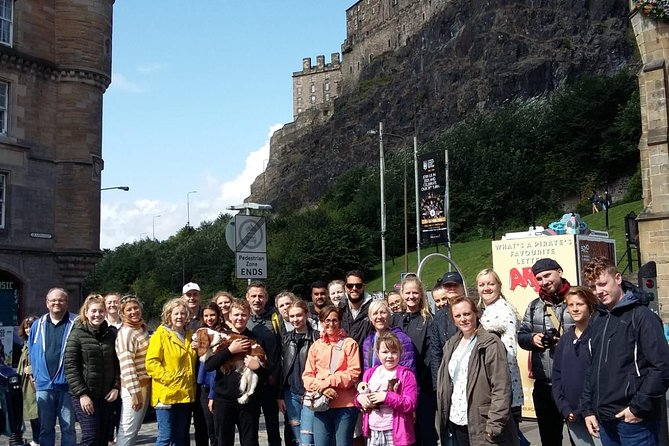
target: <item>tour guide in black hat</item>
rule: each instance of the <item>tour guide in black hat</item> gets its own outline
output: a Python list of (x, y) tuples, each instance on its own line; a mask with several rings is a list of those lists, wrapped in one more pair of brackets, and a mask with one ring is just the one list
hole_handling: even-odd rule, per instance
[(533, 400), (541, 439), (541, 444), (545, 446), (562, 446), (563, 418), (554, 401), (552, 395), (551, 376), (555, 346), (563, 332), (570, 328), (574, 323), (567, 311), (566, 303), (563, 298), (570, 288), (569, 282), (562, 277), (563, 271), (557, 261), (549, 258), (543, 258), (536, 261), (532, 268), (533, 273), (539, 287), (539, 296), (530, 303), (525, 313), (518, 332), (518, 343), (521, 348), (530, 351), (531, 363), (530, 376), (534, 378)]

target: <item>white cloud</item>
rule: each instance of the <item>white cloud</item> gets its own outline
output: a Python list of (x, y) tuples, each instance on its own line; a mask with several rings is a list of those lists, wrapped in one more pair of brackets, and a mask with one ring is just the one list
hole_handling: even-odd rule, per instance
[[(119, 201), (112, 203), (103, 202), (101, 209), (101, 248), (113, 248), (123, 243), (129, 243), (147, 237), (153, 237), (155, 222), (155, 237), (160, 240), (165, 240), (185, 226), (187, 215), (187, 203), (185, 194), (182, 199), (173, 202), (145, 199), (125, 202)], [(193, 188), (198, 193), (190, 195), (190, 224), (197, 228), (202, 221), (215, 219), (222, 213), (230, 212), (225, 209), (229, 206), (239, 204), (250, 194), (250, 186), (256, 177), (261, 174), (269, 157), (269, 141), (272, 134), (283, 125), (275, 124), (270, 127), (266, 142), (258, 149), (248, 154), (242, 172), (231, 180), (220, 178), (209, 170), (204, 171), (200, 176), (201, 182)], [(117, 194), (108, 198), (117, 200), (121, 197)], [(103, 199), (108, 197), (103, 194)]]
[(136, 67), (137, 71), (143, 74), (149, 74), (155, 72), (160, 71), (164, 69), (164, 65), (159, 63), (147, 63), (145, 64), (141, 64)]
[(117, 72), (112, 72), (112, 82), (110, 88), (115, 88), (121, 91), (129, 93), (142, 93), (146, 90), (143, 87), (136, 83), (129, 80), (126, 76), (122, 74)]

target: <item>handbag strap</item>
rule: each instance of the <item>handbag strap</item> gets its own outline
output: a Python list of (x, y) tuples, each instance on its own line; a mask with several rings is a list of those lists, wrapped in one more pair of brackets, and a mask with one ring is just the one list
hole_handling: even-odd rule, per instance
[(336, 370), (338, 358), (342, 349), (345, 338), (341, 338), (338, 342), (334, 348), (334, 350), (335, 350), (331, 359), (330, 366), (330, 375), (334, 374), (335, 369)]

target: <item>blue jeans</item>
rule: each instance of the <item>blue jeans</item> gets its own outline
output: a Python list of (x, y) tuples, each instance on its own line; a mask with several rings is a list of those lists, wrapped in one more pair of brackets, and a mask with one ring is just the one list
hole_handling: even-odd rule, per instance
[(74, 424), (74, 415), (71, 397), (68, 391), (64, 390), (37, 390), (36, 395), (40, 424), (40, 433), (39, 444), (45, 446), (55, 446), (55, 432), (56, 418), (58, 418), (61, 434), (61, 446), (75, 446), (76, 442), (76, 434)]
[(354, 408), (332, 408), (324, 412), (314, 412), (314, 434), (315, 446), (352, 446), (354, 430), (357, 418), (358, 409)]
[(639, 423), (628, 423), (621, 421), (610, 421), (600, 423), (600, 437), (603, 446), (658, 446), (659, 420), (644, 420)]
[(188, 446), (190, 442), (189, 437), (190, 411), (190, 403), (183, 403), (179, 404), (174, 404), (168, 409), (155, 409), (158, 428), (158, 433), (156, 442), (156, 446)]
[(295, 439), (296, 445), (301, 446), (314, 445), (313, 423), (314, 425), (314, 412), (306, 407), (302, 405), (302, 396), (291, 392), (288, 388), (284, 393), (284, 400), (286, 407), (286, 419), (292, 430)]

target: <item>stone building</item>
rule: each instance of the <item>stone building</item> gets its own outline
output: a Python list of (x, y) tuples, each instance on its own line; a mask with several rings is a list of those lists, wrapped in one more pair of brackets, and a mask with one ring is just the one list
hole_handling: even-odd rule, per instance
[(665, 321), (669, 320), (669, 241), (669, 109), (668, 105), (669, 97), (668, 83), (669, 79), (669, 22), (650, 18), (643, 15), (635, 7), (634, 2), (630, 2), (631, 13), (630, 17), (643, 65), (639, 75), (642, 134), (639, 144), (642, 178), (644, 210), (637, 218), (639, 234), (640, 253), (642, 262), (655, 261), (657, 265), (657, 283), (661, 317)]
[(312, 109), (329, 108), (339, 93), (339, 84), (341, 80), (341, 65), (338, 53), (331, 53), (331, 62), (326, 64), (324, 55), (317, 56), (317, 64), (313, 67), (311, 63), (311, 58), (303, 58), (303, 70), (293, 73), (293, 118), (296, 119), (299, 114)]
[(70, 310), (76, 310), (81, 302), (81, 284), (99, 258), (100, 200), (100, 183), (103, 164), (101, 153), (103, 95), (111, 80), (112, 0), (38, 0), (26, 1), (0, 0), (0, 326), (15, 326), (25, 314), (44, 314), (46, 293), (52, 287), (65, 287), (70, 293)]

